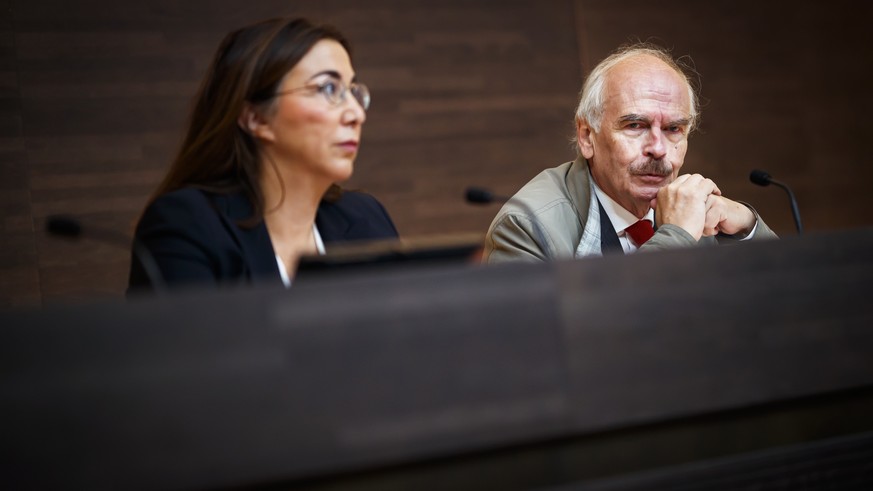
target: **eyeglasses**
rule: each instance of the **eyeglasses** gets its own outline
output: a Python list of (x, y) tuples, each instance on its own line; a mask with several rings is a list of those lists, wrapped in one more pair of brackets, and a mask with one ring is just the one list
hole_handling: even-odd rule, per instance
[(329, 80), (315, 85), (309, 85), (293, 89), (290, 89), (274, 93), (272, 97), (276, 97), (301, 91), (309, 91), (316, 92), (322, 95), (328, 103), (334, 106), (338, 106), (346, 101), (347, 95), (349, 92), (366, 112), (370, 104), (371, 100), (370, 92), (366, 85), (357, 82), (353, 82), (348, 86), (340, 81)]

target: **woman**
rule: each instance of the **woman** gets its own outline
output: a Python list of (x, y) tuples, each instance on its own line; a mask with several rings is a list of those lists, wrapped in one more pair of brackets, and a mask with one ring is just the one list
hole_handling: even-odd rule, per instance
[(343, 241), (396, 238), (398, 233), (386, 211), (373, 197), (360, 193), (344, 192), (335, 184), (351, 176), (370, 99), (367, 87), (355, 81), (348, 41), (332, 27), (314, 25), (303, 19), (272, 19), (232, 32), (224, 39), (199, 90), (184, 142), (168, 173), (152, 197), (137, 225), (129, 285), (131, 290), (166, 285), (284, 282), (288, 287), (300, 255), (323, 253), (326, 244)]

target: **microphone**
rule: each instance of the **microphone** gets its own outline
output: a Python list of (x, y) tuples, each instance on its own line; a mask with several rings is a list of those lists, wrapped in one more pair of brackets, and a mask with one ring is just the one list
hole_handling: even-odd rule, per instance
[(511, 197), (497, 196), (495, 195), (487, 189), (476, 187), (470, 187), (466, 190), (465, 197), (467, 202), (475, 204), (489, 204), (497, 202), (503, 203), (509, 201)]
[(130, 239), (123, 234), (112, 230), (100, 228), (91, 228), (85, 229), (79, 220), (69, 216), (61, 215), (53, 215), (46, 218), (46, 230), (49, 235), (66, 238), (72, 240), (78, 240), (84, 237), (126, 249), (131, 246), (133, 256), (142, 266), (146, 276), (156, 292), (165, 292), (165, 282), (162, 274), (152, 254), (142, 242), (136, 238)]
[(530, 215), (536, 241), (540, 247), (547, 259), (551, 259), (551, 251), (548, 246), (549, 242), (545, 238), (545, 234), (541, 227), (541, 223), (534, 219), (534, 214), (531, 208), (525, 203), (512, 197), (493, 194), (492, 192), (485, 188), (477, 187), (468, 187), (465, 193), (465, 198), (468, 203), (484, 205), (495, 203), (512, 203), (517, 205), (522, 208), (524, 212)]
[(78, 239), (82, 232), (82, 227), (76, 220), (65, 216), (49, 216), (46, 222), (46, 226), (47, 232), (51, 235), (59, 236), (74, 239)]
[(766, 186), (773, 184), (785, 190), (789, 198), (793, 216), (798, 234), (802, 234), (803, 232), (799, 209), (794, 195), (791, 189), (785, 184), (775, 180), (766, 171), (760, 170), (753, 170), (750, 174), (750, 179), (752, 183), (761, 186)]

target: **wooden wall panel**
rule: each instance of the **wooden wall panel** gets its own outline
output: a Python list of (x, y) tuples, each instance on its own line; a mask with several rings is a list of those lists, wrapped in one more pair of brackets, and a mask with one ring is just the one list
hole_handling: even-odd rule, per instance
[(577, 29), (580, 35), (580, 54), (585, 70), (617, 46), (630, 40), (651, 40), (673, 49), (676, 54), (690, 55), (700, 73), (704, 105), (701, 129), (691, 140), (685, 169), (712, 177), (726, 194), (753, 203), (778, 233), (785, 235), (795, 233), (786, 194), (775, 187), (761, 188), (747, 182), (750, 169), (767, 169), (775, 178), (793, 185), (806, 228), (811, 231), (873, 225), (873, 217), (866, 210), (873, 170), (865, 143), (866, 125), (862, 119), (873, 107), (868, 88), (873, 66), (865, 33), (873, 14), (871, 3), (837, 0), (829, 2), (799, 1), (762, 2), (753, 0), (700, 2), (674, 2), (668, 5), (633, 0), (619, 4), (594, 0), (576, 0)]
[(10, 1), (1, 0), (0, 5), (0, 211), (0, 284), (0, 306), (22, 306), (38, 304), (40, 300), (39, 275), (31, 213), (29, 184), (26, 161), (26, 152), (22, 121), (20, 98), (20, 87), (17, 69), (15, 34), (13, 28)]
[(72, 244), (43, 236), (44, 217), (56, 213), (73, 213), (87, 225), (127, 232), (170, 161), (179, 140), (191, 98), (219, 41), (227, 31), (252, 21), (280, 15), (302, 15), (337, 25), (353, 41), (358, 77), (372, 88), (373, 95), (355, 175), (347, 186), (371, 191), (384, 202), (405, 238), (458, 233), (484, 233), (498, 207), (473, 208), (462, 201), (463, 189), (472, 183), (510, 195), (540, 170), (571, 159), (572, 116), (583, 73), (617, 45), (631, 38), (655, 38), (693, 57), (702, 75), (705, 102), (702, 131), (693, 137), (686, 168), (713, 176), (727, 194), (753, 202), (780, 234), (793, 229), (785, 197), (779, 190), (755, 188), (746, 182), (749, 169), (761, 167), (795, 186), (807, 226), (811, 231), (871, 224), (862, 211), (873, 167), (866, 165), (862, 116), (871, 108), (866, 86), (871, 71), (862, 38), (872, 7), (846, 0), (820, 5), (815, 2), (677, 2), (671, 6), (632, 0), (620, 3), (590, 0), (507, 1), (339, 0), (320, 1), (152, 0), (131, 3), (112, 0), (0, 0), (0, 282), (0, 307), (122, 295), (129, 262), (124, 248), (90, 242)]
[[(398, 8), (385, 8), (375, 16), (380, 37), (372, 40), (362, 32), (356, 50), (360, 76), (377, 90), (368, 120), (358, 170), (352, 182), (382, 197), (403, 234), (412, 236), (457, 232), (485, 232), (497, 208), (472, 208), (462, 200), (463, 190), (470, 184), (486, 185), (509, 195), (543, 168), (574, 157), (566, 142), (571, 130), (572, 109), (581, 74), (575, 60), (576, 48), (569, 2), (503, 2), (497, 14), (492, 2), (445, 2), (410, 9), (409, 2), (397, 3)], [(368, 6), (353, 15), (366, 18)]]
[(73, 213), (87, 226), (129, 232), (147, 197), (162, 175), (178, 143), (191, 98), (218, 43), (229, 30), (260, 19), (282, 15), (301, 15), (337, 25), (353, 41), (358, 76), (371, 87), (374, 97), (354, 178), (347, 186), (371, 191), (384, 202), (405, 238), (469, 232), (483, 234), (497, 207), (476, 208), (463, 203), (463, 191), (468, 184), (484, 184), (510, 194), (542, 168), (570, 159), (574, 155), (566, 143), (580, 74), (570, 0), (501, 2), (499, 12), (490, 1), (419, 2), (394, 0), (305, 2), (301, 1), (151, 0), (134, 4), (108, 0), (5, 1), (3, 54), (8, 55), (7, 71), (0, 71), (1, 109), (0, 123), (9, 164), (2, 171), (19, 177), (5, 179), (3, 215), (7, 224), (3, 236), (4, 286), (14, 263), (16, 276), (32, 273), (33, 292), (28, 301), (12, 300), (10, 287), (0, 292), (1, 305), (77, 300), (102, 295), (120, 296), (127, 278), (127, 251), (95, 242), (71, 243), (43, 236), (44, 219), (54, 213)]

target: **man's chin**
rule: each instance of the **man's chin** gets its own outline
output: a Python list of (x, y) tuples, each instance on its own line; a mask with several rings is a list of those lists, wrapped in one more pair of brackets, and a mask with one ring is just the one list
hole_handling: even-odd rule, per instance
[(636, 190), (635, 195), (640, 201), (645, 200), (649, 201), (657, 197), (659, 190), (664, 186), (666, 186), (666, 181), (663, 185), (657, 186), (638, 186)]

